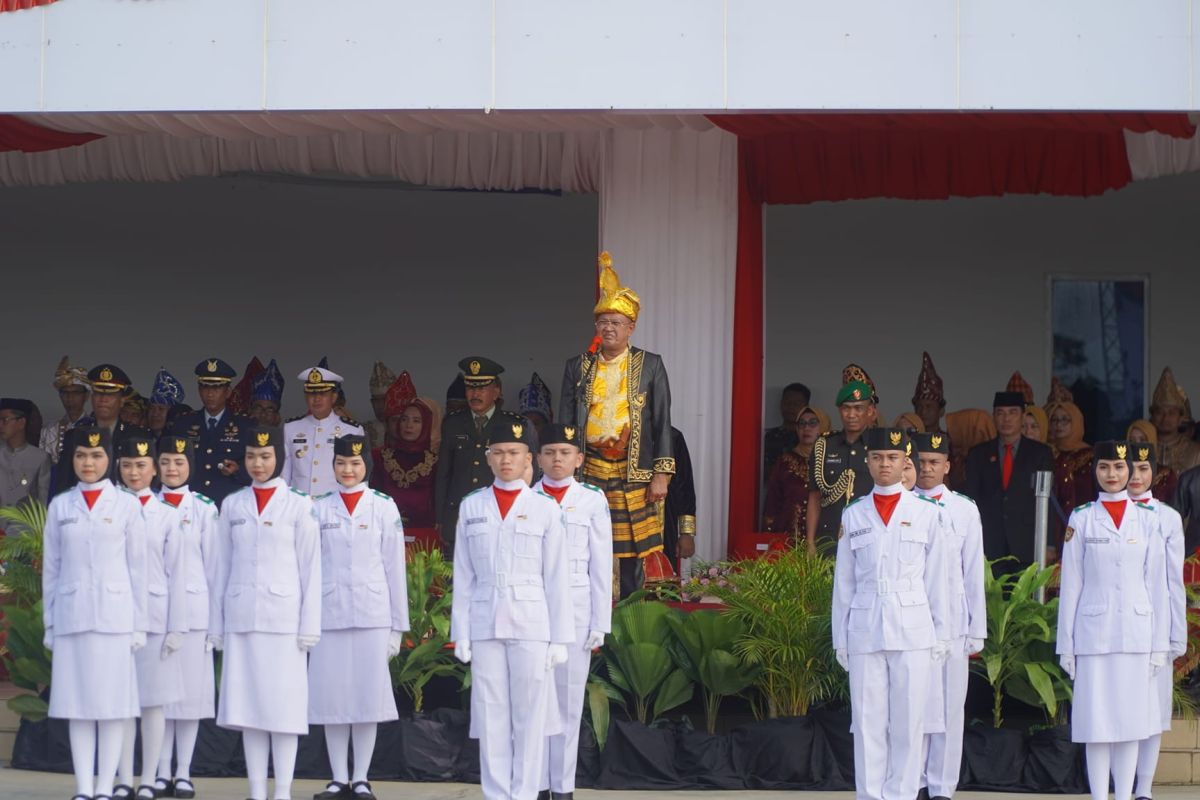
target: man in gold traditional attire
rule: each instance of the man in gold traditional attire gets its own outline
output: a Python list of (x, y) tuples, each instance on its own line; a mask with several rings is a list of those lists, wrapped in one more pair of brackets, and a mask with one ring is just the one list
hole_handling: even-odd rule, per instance
[(612, 520), (614, 556), (618, 562), (620, 594), (624, 598), (643, 584), (670, 578), (675, 574), (663, 552), (662, 518), (658, 505), (665, 499), (675, 467), (671, 433), (669, 382), (660, 356), (629, 345), (640, 311), (640, 299), (632, 289), (621, 286), (607, 251), (599, 259), (601, 297), (594, 310), (597, 338), (592, 349), (567, 361), (562, 387), (559, 415), (562, 423), (584, 430), (586, 443), (583, 480), (601, 488), (607, 496)]
[(1190, 439), (1186, 432), (1193, 420), (1187, 394), (1176, 382), (1170, 367), (1165, 367), (1153, 393), (1150, 408), (1151, 420), (1158, 434), (1158, 463), (1162, 466), (1169, 467), (1179, 474), (1200, 464), (1200, 444)]

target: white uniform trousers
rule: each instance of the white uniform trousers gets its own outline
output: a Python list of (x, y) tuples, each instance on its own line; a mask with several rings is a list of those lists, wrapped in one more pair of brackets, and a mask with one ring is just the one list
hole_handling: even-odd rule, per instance
[(588, 627), (576, 628), (576, 641), (568, 646), (568, 661), (554, 670), (549, 703), (557, 703), (561, 713), (562, 733), (546, 737), (546, 770), (541, 783), (542, 790), (547, 788), (556, 793), (570, 793), (574, 791), (577, 763), (579, 734), (587, 683), (592, 656), (591, 651), (585, 651), (582, 646), (588, 635)]
[(852, 711), (856, 781), (856, 797), (860, 800), (913, 800), (919, 790), (924, 731), (923, 724), (929, 677), (933, 665), (930, 649), (908, 651), (880, 651), (863, 654), (851, 654), (849, 674)]
[(545, 725), (550, 694), (546, 682), (547, 642), (490, 639), (472, 642), (472, 666), (471, 716), (477, 722), (480, 744), (481, 787), (485, 800), (535, 800), (544, 769)]
[(939, 665), (935, 663), (932, 668), (925, 724), (925, 754), (922, 785), (927, 786), (931, 797), (953, 797), (960, 776), (963, 734), (965, 719), (965, 703), (969, 674), (969, 659), (958, 641), (952, 644), (952, 653)]

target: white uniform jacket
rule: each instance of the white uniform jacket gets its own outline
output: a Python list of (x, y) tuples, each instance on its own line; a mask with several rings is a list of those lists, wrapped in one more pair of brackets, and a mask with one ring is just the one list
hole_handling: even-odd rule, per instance
[(395, 631), (409, 630), (404, 531), (398, 508), (390, 496), (368, 488), (365, 483), (360, 486), (362, 494), (351, 516), (338, 491), (314, 499), (314, 506), (320, 529), (322, 571), (322, 629), (329, 630), (360, 628), (388, 628)]
[(567, 550), (562, 511), (555, 500), (524, 485), (503, 521), (491, 486), (469, 493), (460, 504), (454, 562), (451, 640), (471, 640), (508, 639), (567, 644), (574, 642), (575, 632), (567, 576)]
[(52, 499), (44, 528), (43, 581), (43, 624), (57, 636), (86, 632), (109, 633), (131, 633), (147, 631), (146, 552), (146, 528), (141, 505), (134, 495), (105, 479), (96, 485), (102, 491), (90, 511), (78, 485)]
[(170, 632), (187, 632), (187, 603), (186, 570), (179, 513), (175, 508), (156, 497), (147, 489), (148, 500), (142, 505), (142, 512), (146, 525), (146, 540), (147, 552), (146, 567), (148, 634), (163, 634)]
[(185, 485), (176, 489), (164, 490), (158, 494), (161, 500), (166, 493), (183, 495), (177, 509), (182, 537), (183, 561), (186, 595), (186, 631), (205, 631), (209, 626), (211, 597), (209, 588), (216, 580), (218, 556), (217, 544), (218, 526), (218, 512), (214, 501), (201, 493), (193, 492)]
[(903, 491), (886, 527), (876, 510), (872, 493), (856, 499), (842, 512), (842, 529), (839, 534), (832, 608), (832, 637), (835, 650), (847, 650), (848, 654), (927, 649), (939, 641), (948, 641), (952, 634), (948, 611), (950, 594), (946, 577), (947, 535), (943, 521), (943, 509), (934, 501)]
[(362, 427), (347, 417), (341, 417), (333, 413), (320, 421), (310, 414), (303, 417), (290, 420), (284, 424), (285, 461), (281, 476), (288, 485), (305, 492), (314, 497), (339, 489), (333, 469), (333, 445), (335, 438), (349, 434), (365, 435)]
[(1165, 561), (1169, 611), (1170, 616), (1168, 634), (1171, 650), (1175, 652), (1185, 652), (1187, 644), (1187, 598), (1183, 578), (1183, 564), (1186, 556), (1182, 518), (1177, 510), (1150, 496), (1135, 502), (1151, 507), (1156, 512), (1165, 544)]
[(1102, 502), (1088, 503), (1075, 509), (1068, 520), (1062, 555), (1056, 652), (1065, 655), (1166, 652), (1168, 648), (1169, 612), (1166, 582), (1165, 547), (1156, 510), (1125, 499), (1127, 505), (1119, 532)]
[(213, 593), (215, 607), (210, 617), (209, 631), (214, 634), (256, 632), (320, 636), (320, 610), (321, 566), (319, 544), (319, 528), (311, 500), (306, 493), (289, 488), (280, 477), (266, 483), (276, 489), (260, 516), (253, 487), (244, 487), (225, 499), (220, 512), (218, 530), (219, 561)]
[(943, 509), (942, 517), (947, 537), (946, 565), (949, 597), (948, 604), (950, 638), (957, 641), (964, 638), (987, 639), (986, 605), (984, 583), (984, 561), (981, 517), (975, 502), (967, 496), (940, 487), (927, 491), (917, 489), (916, 494), (923, 496), (940, 496), (939, 502)]
[[(612, 590), (612, 534), (610, 513), (607, 498), (600, 489), (573, 479), (560, 504), (564, 519), (567, 540), (568, 582), (575, 612), (574, 627), (606, 633), (611, 632)], [(537, 491), (543, 490), (540, 480), (533, 488)]]

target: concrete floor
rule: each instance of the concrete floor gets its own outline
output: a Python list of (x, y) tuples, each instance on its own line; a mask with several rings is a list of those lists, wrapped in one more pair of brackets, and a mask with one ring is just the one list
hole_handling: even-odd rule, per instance
[[(70, 775), (34, 772), (0, 767), (0, 797), (4, 800), (68, 800), (74, 793), (74, 781)], [(482, 797), (478, 785), (442, 783), (402, 783), (381, 781), (373, 784), (376, 794), (383, 800), (478, 800)], [(243, 779), (197, 779), (198, 800), (245, 800), (247, 786)], [(793, 796), (813, 800), (846, 800), (854, 795), (850, 792), (758, 792), (743, 791), (723, 793), (740, 797), (761, 796), (764, 800)], [(580, 790), (577, 794), (578, 800), (661, 800), (663, 792), (641, 791), (604, 791)], [(1028, 795), (971, 792), (957, 793), (955, 800), (1001, 800), (1009, 797), (1022, 800), (1061, 800), (1062, 795)], [(1196, 786), (1156, 786), (1155, 800), (1192, 800), (1200, 794)], [(303, 780), (294, 782), (292, 795), (295, 800), (307, 800), (323, 788), (323, 782)], [(695, 791), (667, 792), (672, 800), (711, 800), (715, 792)]]

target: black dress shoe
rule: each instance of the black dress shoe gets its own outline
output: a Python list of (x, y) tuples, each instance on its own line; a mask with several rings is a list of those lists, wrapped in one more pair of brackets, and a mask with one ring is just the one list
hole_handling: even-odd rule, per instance
[(174, 781), (167, 778), (160, 777), (156, 778), (154, 787), (157, 797), (162, 798), (167, 798), (174, 797)]
[(123, 784), (119, 784), (114, 786), (111, 800), (133, 800), (134, 790), (131, 786)]
[(137, 788), (135, 795), (135, 800), (156, 800), (157, 794), (154, 786), (143, 784)]
[(352, 791), (348, 784), (331, 781), (322, 792), (313, 795), (313, 800), (346, 800), (352, 796)]
[(545, 790), (542, 790), (538, 792), (537, 800), (551, 800), (551, 793), (549, 789)]
[(573, 800), (573, 792), (567, 792), (563, 793), (551, 792), (551, 800)]
[(73, 800), (92, 800), (94, 799), (86, 795), (81, 794), (77, 794), (70, 799)]
[(930, 800), (930, 795), (927, 787), (921, 787), (917, 795), (916, 800)]
[[(356, 800), (378, 800), (373, 793), (369, 782), (365, 781), (360, 781), (352, 783), (350, 797)], [(359, 791), (361, 786), (366, 791)]]
[(932, 796), (930, 800), (950, 800), (950, 798), (943, 796)]
[(172, 796), (184, 800), (190, 800), (196, 796), (195, 788), (190, 779), (177, 779), (172, 782)]

